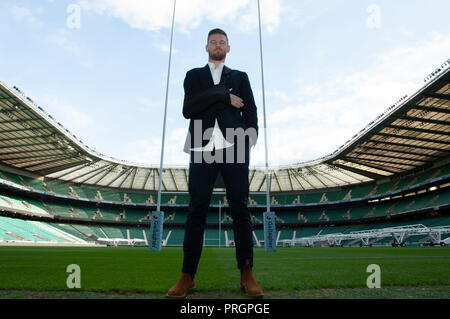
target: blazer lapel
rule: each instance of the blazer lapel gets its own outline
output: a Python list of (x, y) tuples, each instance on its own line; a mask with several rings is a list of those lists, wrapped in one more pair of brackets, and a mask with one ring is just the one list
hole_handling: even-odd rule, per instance
[(221, 84), (226, 86), (227, 82), (228, 79), (230, 75), (231, 69), (224, 65), (221, 76), (220, 84)]
[(212, 77), (211, 71), (209, 65), (210, 64), (206, 64), (204, 68), (202, 69), (203, 71), (203, 75), (204, 79), (208, 82), (209, 86), (214, 86), (214, 81)]
[[(206, 64), (204, 68), (202, 69), (203, 73), (203, 77), (204, 77), (210, 86), (214, 86), (214, 81), (212, 77), (211, 71), (209, 65), (210, 64)], [(227, 85), (226, 84), (231, 72), (231, 69), (224, 65), (221, 76), (221, 79), (219, 84), (223, 85)]]

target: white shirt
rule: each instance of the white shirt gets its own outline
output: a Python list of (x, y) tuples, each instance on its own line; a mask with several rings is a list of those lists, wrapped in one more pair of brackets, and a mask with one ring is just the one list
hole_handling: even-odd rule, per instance
[[(233, 143), (229, 143), (223, 136), (218, 125), (217, 119), (216, 118), (211, 138), (207, 145), (203, 147), (195, 148), (191, 148), (191, 150), (196, 151), (212, 151), (214, 147), (216, 149), (221, 149), (229, 147), (234, 145)], [(216, 69), (214, 63), (208, 62), (213, 80), (215, 85), (219, 84), (220, 82), (222, 71), (223, 71), (224, 63), (221, 63)]]
[(215, 64), (212, 62), (208, 62), (212, 76), (215, 85), (216, 85), (220, 83), (221, 75), (223, 70), (224, 64), (225, 63), (220, 63), (220, 65), (216, 68), (215, 69)]

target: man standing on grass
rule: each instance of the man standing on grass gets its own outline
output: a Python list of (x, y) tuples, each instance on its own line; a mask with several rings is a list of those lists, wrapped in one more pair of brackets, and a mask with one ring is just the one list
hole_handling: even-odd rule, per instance
[(249, 297), (263, 297), (263, 292), (252, 275), (253, 259), (253, 244), (252, 235), (253, 229), (247, 204), (249, 192), (249, 159), (251, 147), (256, 144), (258, 134), (257, 111), (248, 77), (245, 72), (230, 69), (224, 65), (226, 56), (230, 49), (226, 33), (220, 29), (212, 29), (208, 35), (206, 50), (209, 55), (208, 64), (201, 68), (196, 68), (187, 72), (184, 82), (185, 95), (183, 109), (184, 118), (190, 119), (189, 131), (186, 141), (184, 151), (190, 154), (189, 177), (189, 189), (190, 199), (189, 210), (185, 226), (185, 235), (183, 245), (184, 256), (181, 276), (178, 281), (168, 292), (166, 296), (174, 298), (184, 298), (189, 290), (195, 288), (195, 276), (200, 258), (203, 244), (203, 238), (207, 214), (215, 182), (220, 171), (226, 188), (227, 198), (233, 220), (234, 239), (236, 247), (237, 266), (241, 273), (240, 286)]

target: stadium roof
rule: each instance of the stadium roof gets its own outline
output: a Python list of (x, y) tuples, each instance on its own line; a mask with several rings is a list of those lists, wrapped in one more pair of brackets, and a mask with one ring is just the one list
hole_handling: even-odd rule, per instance
[[(270, 192), (304, 191), (339, 187), (382, 179), (426, 168), (449, 158), (450, 144), (450, 59), (438, 69), (425, 79), (426, 84), (411, 97), (405, 97), (398, 101), (341, 147), (331, 154), (314, 161), (270, 168)], [(11, 89), (0, 81), (0, 164), (37, 176), (85, 186), (118, 188), (139, 191), (157, 191), (159, 184), (159, 167), (133, 163), (108, 157), (91, 149), (58, 122), (41, 107), (15, 87)], [(162, 173), (162, 191), (188, 191), (188, 167), (165, 167)], [(261, 167), (252, 167), (249, 174), (250, 192), (266, 191), (265, 169)]]

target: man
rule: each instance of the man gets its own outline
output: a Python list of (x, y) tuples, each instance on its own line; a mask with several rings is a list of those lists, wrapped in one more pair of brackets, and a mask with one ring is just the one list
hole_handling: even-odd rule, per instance
[(183, 245), (184, 256), (181, 276), (176, 284), (168, 291), (167, 296), (174, 298), (184, 298), (189, 290), (195, 288), (195, 278), (203, 244), (203, 237), (207, 214), (216, 178), (221, 173), (226, 189), (228, 202), (233, 220), (233, 226), (236, 254), (237, 266), (241, 273), (240, 286), (249, 297), (263, 297), (263, 292), (252, 275), (253, 257), (252, 223), (247, 205), (249, 190), (249, 156), (251, 147), (256, 144), (258, 129), (257, 111), (247, 74), (236, 70), (232, 70), (224, 65), (226, 56), (230, 51), (227, 34), (222, 30), (214, 29), (209, 32), (206, 49), (209, 55), (209, 61), (205, 67), (193, 69), (187, 72), (184, 84), (185, 93), (183, 109), (184, 118), (190, 119), (189, 131), (186, 141), (184, 151), (190, 153), (189, 182), (190, 205), (185, 227), (185, 235)]

